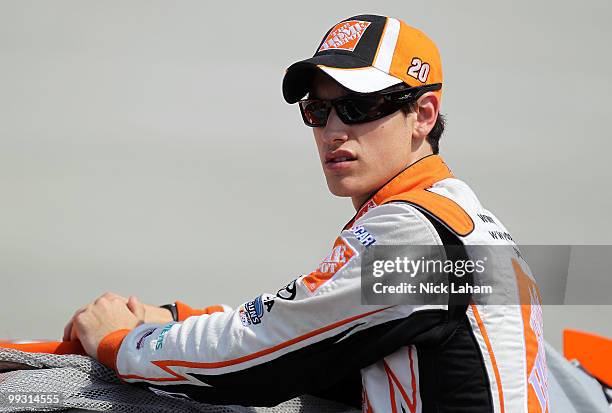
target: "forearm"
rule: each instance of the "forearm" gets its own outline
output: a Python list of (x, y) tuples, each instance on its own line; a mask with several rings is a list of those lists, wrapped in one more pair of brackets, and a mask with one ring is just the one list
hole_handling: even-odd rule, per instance
[[(332, 256), (343, 264), (335, 266), (334, 273), (324, 274), (328, 265), (323, 265), (307, 276), (300, 277), (274, 294), (264, 294), (234, 310), (190, 317), (181, 323), (141, 326), (122, 338), (119, 351), (115, 340), (116, 367), (121, 378), (128, 382), (144, 382), (160, 389), (188, 395), (197, 400), (213, 403), (256, 405), (273, 404), (300, 394), (313, 392), (333, 385), (355, 371), (373, 363), (410, 342), (422, 340), (423, 335), (436, 335), (446, 319), (446, 305), (422, 307), (408, 305), (394, 306), (367, 306), (361, 304), (361, 254), (363, 246), (350, 231), (344, 231), (334, 244)], [(397, 227), (395, 223), (381, 214), (369, 221), (369, 230), (381, 241)], [(411, 226), (424, 225), (415, 216), (407, 213), (401, 218), (415, 223)], [(435, 243), (426, 227), (422, 244)], [(399, 206), (384, 207), (396, 211)]]

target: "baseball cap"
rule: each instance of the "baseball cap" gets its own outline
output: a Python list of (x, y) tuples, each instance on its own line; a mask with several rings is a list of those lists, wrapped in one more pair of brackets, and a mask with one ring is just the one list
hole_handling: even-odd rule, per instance
[[(294, 103), (303, 98), (309, 90), (313, 75), (318, 70), (324, 72), (350, 91), (365, 93), (375, 92), (403, 82), (413, 87), (441, 83), (443, 79), (441, 61), (438, 49), (434, 42), (422, 32), (399, 19), (384, 16), (364, 14), (350, 17), (338, 23), (326, 32), (313, 57), (297, 62), (288, 67), (285, 73), (282, 86), (284, 99), (289, 103)], [(441, 98), (442, 90), (434, 92)]]

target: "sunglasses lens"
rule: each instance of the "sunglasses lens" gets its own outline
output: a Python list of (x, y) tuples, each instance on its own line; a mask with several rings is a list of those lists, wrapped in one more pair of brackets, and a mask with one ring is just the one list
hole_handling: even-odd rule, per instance
[(309, 99), (300, 101), (299, 104), (302, 116), (306, 125), (313, 127), (322, 127), (326, 125), (332, 106), (334, 107), (339, 118), (346, 124), (355, 124), (367, 122), (382, 118), (398, 110), (400, 106), (381, 95), (357, 96), (352, 95), (331, 100)]
[(299, 102), (301, 110), (305, 123), (310, 126), (324, 126), (327, 120), (329, 112), (329, 105), (327, 105), (325, 101), (315, 100), (307, 100)]
[(373, 96), (371, 97), (354, 97), (341, 100), (337, 103), (338, 114), (342, 120), (348, 123), (356, 123), (365, 122), (376, 119), (389, 114), (391, 109), (382, 96)]

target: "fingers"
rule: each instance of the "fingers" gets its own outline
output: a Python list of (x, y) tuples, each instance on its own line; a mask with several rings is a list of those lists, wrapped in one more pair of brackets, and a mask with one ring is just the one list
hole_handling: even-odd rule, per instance
[(66, 325), (64, 329), (64, 332), (62, 340), (64, 341), (68, 341), (72, 340), (74, 336), (73, 325), (75, 317), (80, 313), (85, 310), (85, 307), (82, 307), (76, 311), (70, 319), (68, 323)]
[(94, 301), (94, 303), (96, 303), (100, 301), (119, 301), (127, 304), (128, 299), (127, 298), (112, 292), (106, 292)]
[(72, 327), (70, 331), (69, 341), (70, 340), (71, 341), (78, 340), (78, 330), (77, 326), (82, 320), (83, 315), (89, 310), (91, 309), (92, 304), (88, 304), (77, 311), (73, 317), (72, 323)]
[(128, 308), (140, 321), (145, 322), (146, 313), (145, 306), (139, 301), (137, 297), (133, 296), (130, 296), (127, 302), (127, 306)]
[(94, 304), (88, 304), (87, 306), (83, 307), (82, 311), (75, 315), (73, 322), (73, 326), (71, 330), (71, 340), (77, 340), (79, 331), (82, 326), (85, 322), (91, 318), (91, 311)]
[[(74, 319), (88, 307), (84, 306), (77, 310), (70, 319), (64, 328), (62, 340), (65, 341), (71, 341), (77, 339), (76, 331), (74, 327)], [(96, 299), (94, 303), (107, 300), (108, 301), (119, 301), (127, 304), (128, 298), (122, 296), (112, 292), (106, 292)]]
[[(71, 335), (75, 336), (81, 343), (88, 355), (96, 357), (99, 344), (107, 335), (113, 332), (121, 330), (131, 330), (143, 323), (130, 310), (123, 300), (101, 297), (93, 303), (86, 306), (84, 310), (75, 316)], [(138, 307), (143, 306), (136, 300), (132, 299), (132, 305), (138, 312)]]

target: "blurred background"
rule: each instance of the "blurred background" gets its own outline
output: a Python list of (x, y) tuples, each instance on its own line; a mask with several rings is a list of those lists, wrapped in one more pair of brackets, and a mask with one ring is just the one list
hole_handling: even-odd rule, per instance
[[(612, 2), (606, 0), (579, 2), (397, 1), (375, 6), (371, 1), (287, 3), (175, 1), (1, 1), (0, 15), (0, 338), (60, 339), (64, 325), (75, 310), (106, 291), (137, 295), (145, 302), (163, 304), (179, 299), (198, 307), (221, 302), (235, 306), (315, 268), (327, 254), (339, 230), (354, 213), (350, 200), (329, 195), (310, 130), (303, 125), (297, 108), (282, 100), (281, 81), (286, 66), (313, 54), (324, 33), (339, 20), (361, 13), (392, 15), (426, 32), (440, 47), (445, 75), (442, 111), (449, 120), (440, 149), (454, 173), (472, 186), (484, 204), (503, 221), (520, 244), (612, 244), (610, 131), (604, 128), (612, 115), (609, 43), (612, 39)], [(560, 349), (562, 328), (569, 327), (612, 336), (612, 305), (544, 306), (546, 338)], [(581, 271), (573, 271), (567, 286), (581, 284)]]

